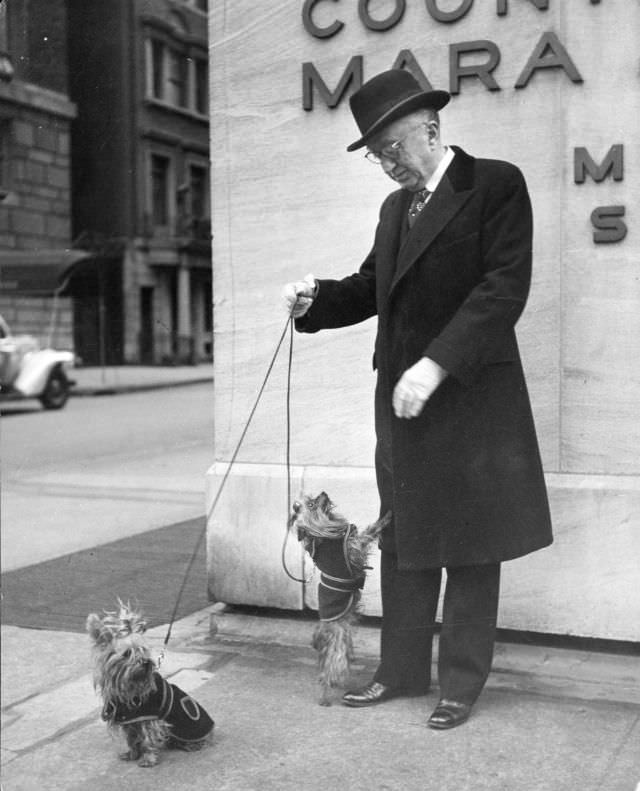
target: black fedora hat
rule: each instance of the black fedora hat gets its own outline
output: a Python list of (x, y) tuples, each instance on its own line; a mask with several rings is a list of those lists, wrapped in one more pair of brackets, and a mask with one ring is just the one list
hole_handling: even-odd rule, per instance
[(392, 69), (379, 74), (363, 84), (350, 98), (351, 111), (362, 135), (360, 139), (348, 146), (346, 151), (352, 151), (364, 146), (369, 138), (393, 121), (421, 108), (430, 108), (437, 111), (446, 105), (450, 98), (450, 94), (442, 90), (424, 91), (413, 75), (404, 69)]

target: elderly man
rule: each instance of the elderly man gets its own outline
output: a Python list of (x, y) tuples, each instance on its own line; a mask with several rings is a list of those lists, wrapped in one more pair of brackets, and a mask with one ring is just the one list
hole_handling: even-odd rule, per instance
[(374, 77), (351, 96), (351, 109), (362, 136), (347, 149), (368, 148), (366, 156), (400, 186), (383, 201), (373, 248), (356, 273), (339, 280), (317, 280), (311, 276), (286, 286), (283, 294), (301, 332), (353, 325), (377, 314), (375, 415), (377, 443), (375, 463), (382, 515), (391, 509), (394, 520), (381, 539), (381, 583), (383, 612), (380, 665), (370, 685), (344, 694), (343, 703), (355, 707), (374, 705), (396, 696), (427, 693), (430, 683), (432, 640), (443, 568), (446, 576), (438, 661), (439, 701), (427, 725), (444, 730), (465, 723), (487, 679), (492, 661), (498, 607), (500, 563), (550, 545), (552, 538), (547, 497), (533, 420), (514, 329), (526, 302), (531, 276), (532, 220), (528, 192), (521, 172), (508, 162), (473, 158), (458, 147), (442, 145), (438, 112), (451, 98), (445, 91), (424, 91), (408, 71), (391, 70)]

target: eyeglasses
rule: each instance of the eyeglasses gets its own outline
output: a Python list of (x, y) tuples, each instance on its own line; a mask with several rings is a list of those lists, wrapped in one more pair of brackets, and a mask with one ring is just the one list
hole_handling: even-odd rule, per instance
[(368, 161), (376, 165), (380, 164), (383, 158), (397, 161), (403, 150), (403, 143), (413, 132), (423, 126), (428, 127), (428, 122), (423, 122), (411, 128), (402, 138), (401, 138), (386, 146), (378, 152), (369, 150), (364, 155)]

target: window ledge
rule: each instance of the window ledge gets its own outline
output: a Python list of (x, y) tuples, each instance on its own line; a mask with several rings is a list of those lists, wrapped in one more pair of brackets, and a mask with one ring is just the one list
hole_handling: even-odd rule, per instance
[(199, 122), (209, 124), (209, 116), (190, 109), (181, 107), (155, 98), (146, 96), (145, 99), (145, 103), (151, 106), (173, 113), (187, 117)]

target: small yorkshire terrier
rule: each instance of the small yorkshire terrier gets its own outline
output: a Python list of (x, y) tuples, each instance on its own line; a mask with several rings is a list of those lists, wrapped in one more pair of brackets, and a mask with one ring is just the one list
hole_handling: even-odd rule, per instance
[(357, 528), (335, 510), (335, 506), (326, 493), (322, 492), (316, 498), (304, 497), (302, 502), (294, 502), (289, 527), (296, 530), (298, 538), (320, 572), (320, 580), (318, 588), (319, 622), (312, 637), (312, 645), (318, 652), (320, 695), (319, 704), (325, 706), (331, 705), (330, 688), (345, 684), (353, 657), (353, 628), (358, 619), (358, 605), (367, 570), (367, 559), (372, 543), (378, 539), (383, 529), (390, 523), (390, 512), (360, 533)]
[(95, 664), (94, 669), (94, 687), (100, 691), (103, 701), (102, 718), (113, 728), (121, 727), (126, 739), (128, 750), (119, 756), (124, 760), (136, 760), (141, 767), (151, 767), (157, 764), (160, 750), (165, 747), (183, 749), (189, 751), (198, 750), (208, 741), (215, 724), (208, 714), (196, 701), (175, 685), (169, 683), (158, 673), (145, 637), (146, 623), (140, 614), (118, 599), (119, 611), (106, 613), (104, 619), (93, 613), (87, 617), (86, 627), (93, 644)]

